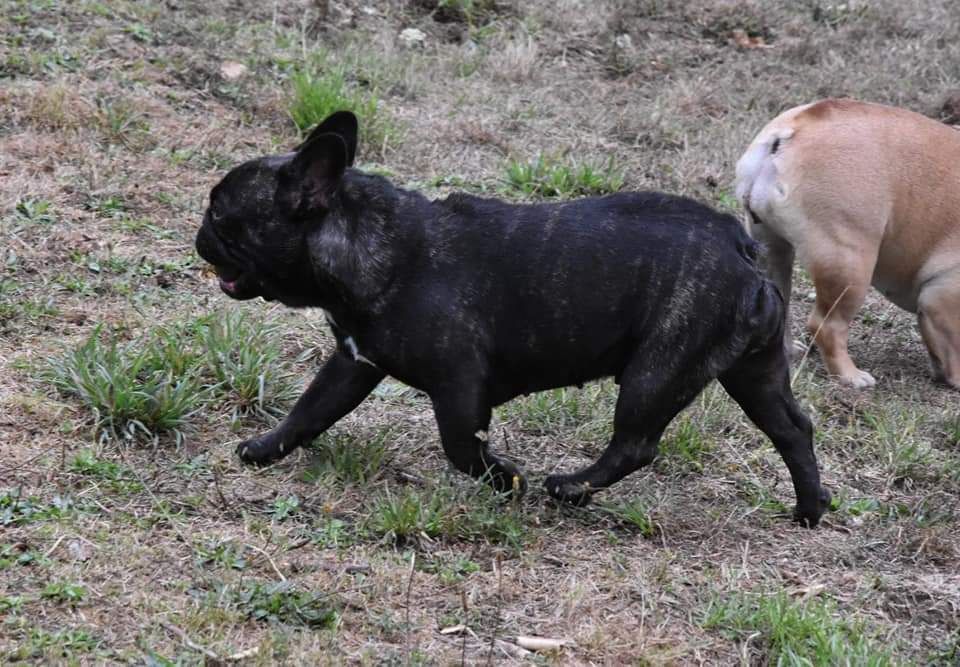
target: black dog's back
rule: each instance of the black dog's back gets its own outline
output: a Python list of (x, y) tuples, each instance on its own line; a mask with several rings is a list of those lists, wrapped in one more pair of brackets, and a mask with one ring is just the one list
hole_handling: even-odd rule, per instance
[[(703, 362), (686, 372), (713, 376), (752, 343), (745, 334), (776, 334), (777, 303), (757, 298), (769, 288), (755, 267), (756, 247), (736, 219), (687, 198), (649, 192), (616, 194), (561, 203), (518, 205), (459, 194), (435, 204), (450, 214), (437, 216), (428, 229), (431, 245), (448, 250), (442, 259), (433, 258), (434, 267), (465, 310), (482, 314), (474, 326), (480, 327), (495, 364), (500, 367), (497, 401), (550, 386), (579, 383), (606, 375), (618, 375), (638, 345), (654, 358), (674, 360), (687, 354)], [(773, 329), (744, 328), (746, 317)]]

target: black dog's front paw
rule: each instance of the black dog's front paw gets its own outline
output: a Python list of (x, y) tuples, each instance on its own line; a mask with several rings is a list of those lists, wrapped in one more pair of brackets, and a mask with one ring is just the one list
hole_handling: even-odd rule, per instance
[(260, 466), (266, 466), (279, 460), (295, 449), (299, 445), (286, 443), (283, 437), (272, 431), (240, 443), (236, 450), (239, 457), (245, 464)]
[(555, 499), (581, 507), (587, 505), (591, 500), (592, 495), (596, 490), (590, 486), (589, 482), (579, 481), (572, 475), (555, 474), (547, 477), (544, 484), (549, 494)]
[(830, 507), (832, 501), (832, 497), (829, 491), (824, 488), (821, 488), (818, 495), (816, 506), (812, 507), (797, 505), (793, 516), (794, 520), (804, 527), (813, 528), (817, 526), (822, 516)]

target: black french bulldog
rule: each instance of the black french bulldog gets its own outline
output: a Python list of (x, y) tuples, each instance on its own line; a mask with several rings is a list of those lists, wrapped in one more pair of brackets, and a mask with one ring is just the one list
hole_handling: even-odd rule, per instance
[(518, 205), (460, 194), (438, 201), (392, 186), (386, 179), (351, 169), (357, 145), (357, 120), (350, 112), (336, 112), (319, 125), (294, 152), (252, 160), (232, 169), (214, 189), (195, 244), (199, 254), (216, 268), (222, 290), (232, 298), (277, 300), (292, 307), (323, 307), (338, 346), (284, 421), (276, 429), (238, 445), (239, 456), (248, 463), (268, 464), (310, 441), (356, 407), (387, 374), (430, 395), (444, 451), (456, 468), (475, 477), (486, 475), (496, 490), (522, 492), (526, 485), (516, 465), (492, 453), (486, 438), (492, 407), (523, 394), (614, 376), (620, 386), (613, 439), (598, 461), (577, 473), (549, 475), (545, 483), (552, 497), (579, 504), (654, 459), (663, 429), (715, 377), (775, 444), (791, 473), (797, 499), (795, 518), (806, 526), (816, 526), (831, 497), (821, 486), (812, 441), (812, 427), (793, 397), (783, 345), (784, 304), (780, 294), (755, 268), (756, 247), (735, 219), (688, 199), (654, 192), (618, 194), (559, 203)]

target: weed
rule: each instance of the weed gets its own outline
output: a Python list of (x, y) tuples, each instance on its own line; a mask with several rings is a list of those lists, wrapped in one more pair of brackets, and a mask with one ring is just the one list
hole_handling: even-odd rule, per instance
[(930, 448), (918, 435), (920, 424), (920, 416), (915, 413), (892, 414), (884, 411), (864, 414), (864, 421), (873, 429), (872, 438), (877, 444), (881, 460), (886, 463), (887, 470), (893, 481), (898, 483), (908, 479), (918, 481), (937, 478), (940, 472), (935, 463), (933, 453)]
[(688, 415), (684, 415), (673, 423), (668, 432), (660, 441), (659, 448), (663, 460), (698, 472), (703, 470), (703, 455), (710, 450), (709, 442), (705, 439), (701, 430)]
[(293, 516), (299, 512), (301, 504), (299, 498), (294, 495), (284, 497), (280, 497), (274, 500), (272, 514), (274, 521), (282, 521)]
[(388, 427), (378, 431), (372, 438), (360, 437), (341, 432), (324, 434), (315, 440), (311, 447), (319, 452), (321, 469), (312, 466), (311, 471), (315, 475), (326, 470), (332, 472), (341, 482), (363, 484), (374, 480), (383, 464), (386, 452), (386, 442), (391, 432)]
[(238, 310), (214, 315), (200, 320), (197, 329), (204, 350), (206, 367), (216, 384), (216, 392), (233, 403), (234, 417), (251, 414), (272, 417), (282, 414), (288, 403), (296, 397), (296, 392), (281, 360), (281, 354), (275, 327), (261, 320), (253, 320)]
[(123, 99), (109, 99), (101, 96), (97, 101), (97, 118), (101, 131), (109, 142), (119, 144), (132, 149), (141, 148), (148, 135), (150, 127), (145, 117), (130, 101)]
[(52, 203), (46, 200), (36, 199), (22, 199), (16, 204), (15, 209), (18, 218), (25, 222), (33, 224), (51, 224), (55, 222), (55, 218), (52, 212)]
[(115, 334), (104, 334), (99, 326), (85, 342), (51, 361), (42, 376), (65, 395), (76, 397), (93, 411), (97, 428), (109, 436), (133, 439), (139, 436), (156, 437), (159, 433), (170, 432), (179, 440), (186, 420), (203, 405), (216, 397), (233, 406), (233, 418), (250, 414), (276, 416), (294, 396), (294, 389), (284, 369), (274, 328), (236, 312), (221, 316), (214, 315), (183, 323), (161, 326), (133, 341), (121, 343)]
[(525, 541), (525, 529), (518, 514), (502, 504), (502, 498), (482, 482), (475, 482), (467, 492), (451, 486), (443, 486), (423, 491), (408, 488), (399, 496), (386, 495), (380, 499), (371, 511), (369, 522), (373, 532), (390, 538), (401, 545), (421, 534), (431, 537), (443, 536), (452, 539), (485, 540), (519, 550)]
[[(39, 628), (32, 628), (26, 638), (20, 642), (15, 650), (9, 654), (13, 660), (27, 660), (32, 658), (51, 657), (73, 658), (79, 654), (86, 654), (94, 651), (100, 646), (101, 642), (87, 631), (78, 629), (68, 629), (55, 632), (49, 632)], [(76, 660), (71, 660), (69, 664), (77, 664)]]
[(113, 491), (117, 493), (133, 493), (141, 491), (143, 487), (141, 482), (137, 481), (131, 472), (123, 466), (114, 462), (96, 459), (90, 452), (82, 452), (75, 457), (70, 466), (71, 471), (103, 481)]
[(348, 83), (345, 67), (314, 66), (296, 71), (291, 77), (292, 95), (289, 102), (288, 111), (296, 127), (303, 134), (335, 111), (344, 110), (352, 111), (358, 117), (361, 144), (379, 154), (395, 139), (398, 133), (394, 123), (381, 108), (375, 92), (363, 92)]
[(614, 506), (610, 506), (605, 508), (611, 515), (623, 524), (637, 530), (643, 537), (653, 537), (656, 533), (656, 525), (651, 517), (648, 509), (643, 501), (639, 497)]
[(337, 548), (351, 544), (354, 540), (353, 536), (348, 532), (347, 525), (344, 521), (334, 518), (324, 519), (323, 524), (311, 532), (311, 541), (323, 548)]
[(14, 545), (9, 544), (0, 546), (0, 571), (15, 566), (28, 566), (33, 565), (44, 566), (48, 565), (52, 562), (40, 553), (26, 549), (26, 545)]
[(458, 556), (451, 560), (446, 560), (442, 559), (434, 560), (417, 561), (419, 570), (424, 572), (436, 574), (443, 583), (448, 585), (456, 583), (463, 580), (472, 574), (480, 571), (481, 567), (478, 563), (462, 556)]
[(53, 582), (45, 586), (40, 594), (41, 598), (48, 599), (58, 603), (67, 603), (74, 605), (85, 600), (87, 593), (86, 588), (78, 584), (67, 583), (63, 582)]
[(92, 210), (98, 213), (101, 217), (108, 218), (121, 218), (125, 216), (127, 207), (122, 197), (115, 195), (99, 199), (93, 199), (88, 203), (88, 207)]
[(150, 340), (122, 344), (112, 335), (101, 341), (101, 326), (84, 343), (50, 362), (44, 374), (46, 379), (65, 395), (76, 397), (94, 412), (97, 428), (116, 437), (134, 438), (139, 434), (153, 437), (158, 433), (170, 431), (179, 439), (184, 421), (200, 404), (202, 391), (196, 374), (176, 375), (166, 364), (165, 346)]
[(40, 521), (64, 517), (73, 506), (72, 500), (65, 497), (55, 496), (50, 504), (45, 504), (35, 497), (22, 498), (19, 489), (16, 493), (9, 491), (0, 492), (0, 526), (6, 526), (11, 525), (18, 526)]
[(239, 570), (245, 569), (247, 562), (245, 556), (246, 547), (242, 544), (238, 545), (230, 541), (221, 542), (215, 541), (193, 547), (198, 561), (202, 565), (214, 564), (228, 569)]
[(741, 493), (749, 503), (756, 508), (771, 514), (780, 516), (789, 514), (789, 509), (786, 504), (772, 494), (770, 489), (751, 480), (746, 479), (741, 481), (739, 485)]
[(370, 516), (371, 526), (374, 532), (390, 537), (399, 543), (403, 543), (420, 533), (429, 530), (435, 535), (439, 533), (442, 517), (438, 507), (427, 499), (426, 505), (423, 497), (414, 490), (408, 488), (400, 496), (392, 496), (389, 492), (375, 506)]
[(337, 611), (331, 604), (331, 596), (299, 591), (289, 582), (263, 584), (256, 582), (247, 582), (235, 596), (235, 601), (241, 611), (251, 619), (264, 622), (303, 626), (314, 628), (331, 628), (337, 624), (339, 617)]
[(707, 607), (702, 624), (705, 629), (716, 629), (729, 638), (745, 640), (757, 635), (762, 646), (763, 655), (760, 661), (766, 664), (801, 666), (853, 664), (879, 667), (894, 664), (889, 654), (869, 637), (863, 624), (837, 619), (835, 606), (832, 602), (819, 600), (795, 601), (782, 592), (775, 595), (761, 595), (741, 594), (725, 598), (713, 598)]
[(540, 392), (508, 402), (501, 410), (505, 419), (516, 420), (522, 430), (536, 435), (549, 435), (572, 431), (578, 439), (600, 441), (608, 439), (611, 434), (613, 415), (616, 396), (613, 383), (608, 382), (590, 383), (582, 388), (569, 387)]
[(598, 166), (587, 163), (561, 163), (557, 158), (547, 157), (541, 154), (533, 161), (523, 162), (512, 160), (508, 163), (506, 170), (506, 185), (507, 193), (525, 197), (560, 198), (606, 194), (618, 191), (623, 187), (625, 180), (623, 171), (618, 167), (612, 157), (605, 165)]
[(6, 596), (0, 596), (0, 613), (18, 612), (21, 608), (23, 603), (23, 596), (8, 595)]

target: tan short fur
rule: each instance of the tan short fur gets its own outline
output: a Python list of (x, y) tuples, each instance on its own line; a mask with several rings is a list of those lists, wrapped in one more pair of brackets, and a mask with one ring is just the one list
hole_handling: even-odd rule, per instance
[(920, 329), (931, 358), (935, 376), (960, 389), (960, 132), (908, 110), (842, 99), (830, 99), (787, 110), (762, 129), (737, 163), (737, 196), (750, 214), (749, 232), (768, 247), (768, 272), (789, 300), (794, 256), (808, 269), (816, 288), (816, 304), (807, 324), (830, 372), (847, 384), (862, 388), (875, 384), (873, 376), (855, 366), (847, 351), (848, 326), (861, 305), (870, 284), (900, 307), (918, 314)]

